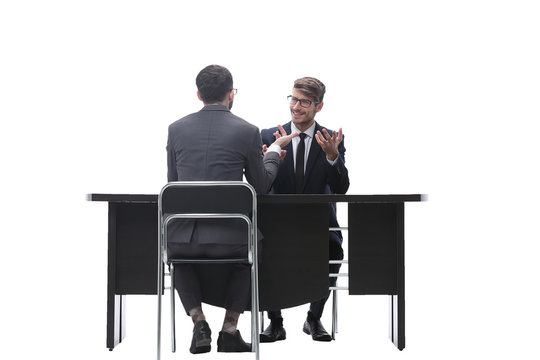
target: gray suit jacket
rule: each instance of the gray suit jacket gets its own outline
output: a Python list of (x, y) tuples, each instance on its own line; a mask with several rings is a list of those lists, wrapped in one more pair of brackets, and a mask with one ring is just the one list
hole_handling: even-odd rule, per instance
[[(208, 105), (198, 112), (187, 116), (175, 122), (169, 126), (167, 147), (168, 181), (242, 181), (244, 173), (247, 180), (255, 189), (257, 193), (267, 193), (276, 177), (279, 165), (279, 154), (270, 151), (263, 157), (261, 136), (257, 127), (234, 115), (223, 105)], [(193, 221), (177, 221), (169, 227), (169, 242), (187, 243), (193, 241), (198, 243), (237, 244), (246, 243), (244, 227), (227, 225), (221, 221), (201, 220)]]

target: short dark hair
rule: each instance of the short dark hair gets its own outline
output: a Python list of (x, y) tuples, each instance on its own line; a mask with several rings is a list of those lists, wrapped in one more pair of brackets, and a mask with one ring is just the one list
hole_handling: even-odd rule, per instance
[(196, 83), (199, 94), (204, 103), (210, 103), (223, 101), (228, 93), (233, 87), (233, 82), (232, 75), (229, 70), (222, 66), (218, 65), (209, 65), (200, 71), (196, 79)]
[(315, 102), (322, 102), (324, 97), (325, 91), (325, 85), (319, 80), (315, 78), (311, 77), (302, 77), (304, 78), (297, 79), (294, 83), (294, 87), (307, 96), (311, 97)]

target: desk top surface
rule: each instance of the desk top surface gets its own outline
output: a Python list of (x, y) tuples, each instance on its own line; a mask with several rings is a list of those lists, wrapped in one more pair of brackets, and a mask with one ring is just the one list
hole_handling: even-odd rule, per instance
[[(258, 195), (257, 199), (259, 203), (321, 203), (336, 202), (359, 203), (393, 203), (412, 202), (427, 201), (427, 195), (423, 194), (376, 194), (354, 195), (330, 194), (267, 194), (265, 195)], [(86, 201), (102, 201), (118, 203), (157, 203), (158, 198), (157, 194), (93, 194), (87, 194)]]

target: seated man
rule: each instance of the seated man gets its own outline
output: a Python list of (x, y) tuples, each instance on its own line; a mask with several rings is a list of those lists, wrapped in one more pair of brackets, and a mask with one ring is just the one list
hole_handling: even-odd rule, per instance
[[(197, 95), (204, 105), (202, 109), (175, 122), (169, 126), (167, 149), (168, 181), (241, 181), (244, 174), (247, 180), (258, 193), (266, 193), (276, 177), (280, 159), (281, 148), (288, 144), (297, 134), (286, 135), (282, 127), (280, 134), (263, 156), (261, 136), (257, 127), (230, 113), (236, 91), (233, 87), (232, 75), (226, 68), (216, 65), (211, 65), (200, 71), (196, 79)], [(186, 257), (235, 257), (245, 255), (247, 251), (246, 239), (237, 236), (234, 228), (216, 231), (215, 223), (211, 221), (184, 220), (172, 223), (169, 228), (168, 255), (172, 257), (179, 255)], [(237, 323), (240, 315), (248, 306), (250, 299), (250, 275), (249, 266), (237, 265), (231, 275), (225, 302), (226, 311), (223, 326), (218, 338), (218, 352), (238, 352), (251, 351), (251, 345), (244, 342), (237, 328)], [(175, 266), (175, 285), (183, 305), (194, 324), (190, 353), (202, 353), (210, 351), (211, 331), (205, 317), (201, 304), (201, 289), (198, 277), (193, 265), (185, 264)]]
[[(348, 170), (345, 166), (345, 150), (341, 128), (338, 132), (328, 130), (315, 121), (315, 116), (324, 106), (323, 100), (325, 92), (325, 85), (317, 79), (308, 77), (295, 80), (292, 92), (288, 97), (291, 116), (291, 121), (283, 125), (284, 130), (292, 133), (298, 132), (299, 136), (286, 146), (286, 156), (280, 165), (278, 175), (272, 186), (271, 193), (280, 194), (300, 193), (305, 194), (325, 194), (330, 193), (345, 194), (349, 186)], [(302, 330), (316, 341), (331, 341), (331, 337), (324, 328), (320, 320), (328, 296), (311, 304)], [(272, 342), (286, 339), (282, 315), (279, 309), (267, 312), (271, 323), (260, 336), (260, 342)], [(342, 238), (341, 231), (329, 231), (329, 260), (343, 260)], [(273, 141), (277, 128), (262, 130), (263, 144), (270, 145)], [(329, 227), (339, 227), (336, 215), (335, 204), (330, 204), (329, 221)], [(340, 264), (331, 264), (329, 268), (330, 273), (339, 273)], [(330, 286), (334, 286), (337, 278), (333, 277), (329, 281)]]

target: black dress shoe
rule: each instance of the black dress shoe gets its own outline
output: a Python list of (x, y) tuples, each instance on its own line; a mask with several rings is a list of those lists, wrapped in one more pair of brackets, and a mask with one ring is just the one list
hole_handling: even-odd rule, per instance
[(193, 330), (193, 335), (192, 342), (190, 348), (190, 352), (193, 354), (205, 353), (211, 351), (211, 330), (208, 324), (204, 319), (195, 323)]
[(331, 335), (327, 333), (322, 324), (320, 320), (314, 318), (311, 312), (308, 312), (308, 315), (303, 327), (303, 331), (307, 334), (312, 336), (312, 339), (316, 341), (331, 341), (332, 339)]
[(238, 329), (234, 335), (224, 331), (220, 331), (217, 343), (218, 345), (218, 352), (251, 352), (251, 344), (244, 342), (240, 334)]
[(260, 335), (260, 343), (266, 343), (278, 341), (286, 339), (286, 332), (283, 326), (283, 318), (278, 318), (271, 321), (269, 325)]

